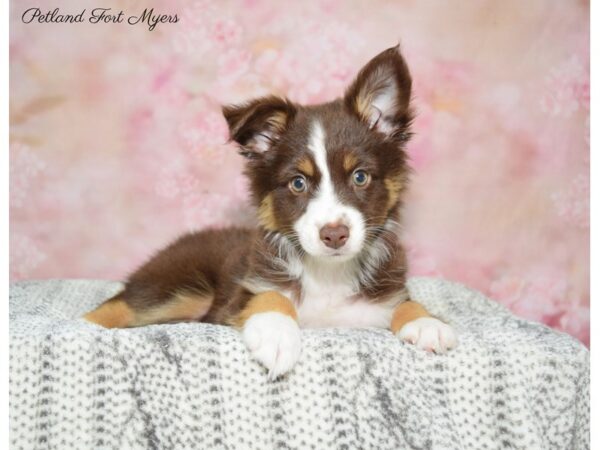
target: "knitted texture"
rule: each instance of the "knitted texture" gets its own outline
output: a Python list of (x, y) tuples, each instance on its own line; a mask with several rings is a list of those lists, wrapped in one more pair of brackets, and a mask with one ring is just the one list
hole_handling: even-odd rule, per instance
[(10, 440), (12, 449), (54, 448), (135, 449), (330, 449), (589, 449), (589, 351), (575, 339), (547, 327), (512, 316), (504, 307), (461, 285), (438, 279), (414, 278), (409, 281), (410, 294), (434, 314), (457, 328), (460, 346), (445, 356), (429, 354), (399, 341), (390, 331), (373, 329), (337, 329), (303, 330), (301, 359), (291, 373), (275, 381), (267, 381), (266, 370), (250, 358), (237, 331), (227, 327), (196, 323), (156, 325), (141, 328), (108, 330), (85, 322), (78, 317), (118, 291), (121, 283), (100, 281), (66, 280), (18, 282), (10, 287)]

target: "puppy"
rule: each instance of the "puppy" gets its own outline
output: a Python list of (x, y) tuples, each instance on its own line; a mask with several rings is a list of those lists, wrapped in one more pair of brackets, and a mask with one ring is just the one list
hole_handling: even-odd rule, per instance
[(443, 353), (457, 345), (456, 334), (450, 326), (433, 317), (414, 299), (410, 299), (405, 285), (407, 268), (405, 254), (398, 237), (401, 209), (407, 186), (409, 169), (404, 148), (411, 135), (411, 76), (398, 46), (378, 54), (360, 72), (341, 99), (314, 106), (303, 106), (272, 96), (222, 108), (231, 136), (246, 159), (246, 170), (259, 223), (256, 229), (235, 228), (203, 231), (185, 235), (160, 252), (130, 276), (122, 291), (85, 316), (87, 320), (105, 327), (134, 327), (164, 322), (197, 321), (238, 327), (252, 356), (267, 368), (270, 379), (290, 371), (301, 353), (300, 327), (379, 327), (389, 329), (401, 339), (428, 351)]

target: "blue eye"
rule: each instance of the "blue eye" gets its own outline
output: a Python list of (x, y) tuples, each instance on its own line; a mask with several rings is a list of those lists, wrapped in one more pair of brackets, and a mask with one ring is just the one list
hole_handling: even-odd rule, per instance
[(296, 176), (290, 181), (289, 186), (292, 191), (296, 193), (301, 193), (305, 191), (307, 186), (306, 185), (306, 179), (302, 176)]
[(361, 187), (366, 186), (370, 179), (370, 176), (363, 170), (355, 170), (352, 175), (352, 179), (355, 185)]

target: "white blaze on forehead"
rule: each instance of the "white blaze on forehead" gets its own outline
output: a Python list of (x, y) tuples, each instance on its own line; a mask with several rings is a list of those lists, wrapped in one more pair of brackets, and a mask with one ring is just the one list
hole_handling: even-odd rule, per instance
[(310, 210), (310, 219), (319, 229), (329, 223), (334, 223), (341, 222), (349, 226), (340, 202), (335, 192), (327, 159), (327, 152), (325, 144), (325, 133), (321, 124), (317, 121), (315, 121), (312, 128), (309, 143), (309, 149), (312, 153), (314, 157), (316, 165), (319, 170), (321, 177), (316, 196), (310, 201), (307, 210), (307, 214)]
[(319, 186), (319, 197), (331, 197), (330, 200), (335, 200), (335, 194), (327, 161), (327, 153), (325, 145), (325, 134), (322, 126), (317, 120), (312, 127), (309, 145), (309, 149), (313, 155), (317, 166), (321, 174), (321, 182)]
[[(309, 201), (306, 211), (293, 226), (305, 251), (314, 256), (327, 256), (335, 253), (342, 257), (351, 257), (355, 255), (362, 249), (365, 231), (362, 214), (356, 208), (342, 204), (335, 191), (327, 158), (327, 150), (325, 144), (325, 132), (320, 122), (315, 121), (310, 132), (308, 147), (313, 156), (317, 167), (321, 175), (320, 182), (317, 188), (316, 195)], [(322, 227), (331, 223), (340, 223), (346, 225), (350, 232), (349, 238), (345, 245), (339, 249), (335, 250), (326, 247), (320, 239), (319, 231)]]

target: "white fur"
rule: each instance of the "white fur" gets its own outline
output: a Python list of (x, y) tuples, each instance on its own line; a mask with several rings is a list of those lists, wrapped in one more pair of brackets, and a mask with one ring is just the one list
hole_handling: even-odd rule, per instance
[(249, 278), (246, 278), (240, 281), (240, 285), (246, 289), (253, 294), (258, 294), (270, 291), (275, 291), (285, 295), (278, 286), (259, 277), (253, 277)]
[(254, 150), (261, 153), (265, 152), (271, 148), (273, 140), (274, 133), (267, 131), (263, 131), (262, 133), (257, 135), (253, 136), (253, 146)]
[(457, 346), (457, 337), (455, 332), (451, 326), (435, 318), (429, 317), (423, 317), (412, 321), (404, 325), (396, 335), (405, 342), (409, 342), (422, 349), (440, 354), (445, 353), (453, 348)]
[(244, 342), (254, 358), (268, 369), (268, 379), (273, 380), (291, 370), (300, 356), (301, 348), (300, 330), (296, 321), (289, 316), (278, 312), (265, 312), (252, 315), (245, 323), (242, 331)]
[(359, 295), (359, 287), (357, 273), (358, 267), (356, 261), (334, 262), (308, 257), (305, 261), (304, 268), (301, 278), (302, 290), (302, 298), (297, 308), (299, 324), (303, 327), (309, 328), (332, 327), (373, 327), (388, 328), (391, 321), (394, 307), (400, 299), (383, 303), (374, 303)]
[[(294, 228), (304, 249), (309, 255), (316, 256), (331, 257), (337, 260), (342, 261), (350, 259), (359, 253), (363, 246), (365, 235), (364, 219), (362, 213), (355, 208), (342, 204), (335, 192), (327, 161), (327, 151), (325, 145), (325, 135), (322, 125), (316, 120), (311, 130), (308, 147), (314, 156), (315, 162), (321, 174), (321, 178), (316, 196), (309, 201), (306, 211), (294, 224)], [(349, 229), (349, 237), (345, 245), (338, 249), (329, 248), (320, 240), (320, 231), (323, 226), (332, 223), (340, 223), (346, 225)]]
[(267, 237), (271, 244), (277, 246), (277, 256), (272, 261), (289, 277), (298, 279), (302, 271), (302, 262), (296, 250), (287, 237), (277, 232), (270, 232)]
[(385, 78), (385, 85), (377, 94), (373, 99), (371, 104), (370, 119), (371, 125), (375, 125), (377, 122), (377, 130), (382, 132), (385, 134), (390, 134), (394, 129), (393, 125), (389, 122), (388, 118), (396, 114), (398, 108), (396, 104), (398, 93), (398, 89), (393, 78), (388, 73), (375, 73), (374, 78), (378, 77)]
[[(293, 301), (297, 309), (299, 325), (303, 328), (344, 327), (370, 327), (389, 328), (395, 306), (406, 298), (398, 296), (387, 302), (377, 303), (370, 301), (359, 294), (359, 283), (361, 279), (358, 263), (354, 260), (338, 262), (325, 259), (306, 256), (299, 269), (294, 262), (291, 267), (301, 272), (281, 276), (289, 279), (297, 277), (301, 283), (302, 297), (298, 298), (292, 291), (282, 290), (276, 285), (259, 277), (243, 279), (240, 284), (254, 294), (269, 291), (276, 291)], [(381, 250), (375, 249), (376, 254)]]
[[(241, 285), (253, 294), (269, 291), (276, 291), (293, 301), (297, 308), (299, 324), (304, 328), (339, 327), (372, 327), (389, 328), (394, 307), (400, 302), (406, 300), (406, 295), (400, 294), (387, 302), (375, 303), (360, 295), (360, 285), (366, 285), (376, 282), (374, 275), (382, 263), (389, 259), (389, 251), (385, 244), (385, 238), (380, 238), (362, 250), (360, 266), (357, 259), (342, 261), (325, 257), (314, 257), (307, 255), (301, 259), (289, 244), (281, 245), (285, 237), (269, 236), (272, 243), (279, 245), (279, 254), (274, 261), (280, 269), (272, 274), (273, 280), (278, 281), (298, 280), (301, 285), (302, 298), (298, 298), (293, 291), (282, 290), (275, 284), (260, 277), (251, 277), (240, 281)], [(385, 228), (392, 231), (395, 225), (386, 223)]]
[[(380, 268), (382, 264), (386, 262), (390, 256), (390, 251), (386, 243), (386, 237), (380, 237), (363, 250), (362, 260), (363, 268), (358, 274), (361, 283), (366, 286), (376, 283), (374, 276)], [(385, 227), (386, 229), (391, 230), (391, 227), (387, 224), (391, 221), (387, 221)]]

